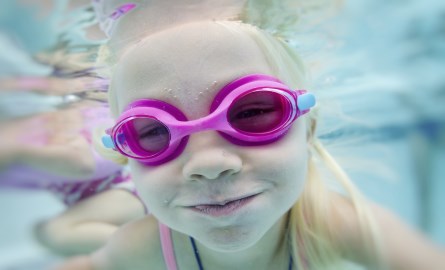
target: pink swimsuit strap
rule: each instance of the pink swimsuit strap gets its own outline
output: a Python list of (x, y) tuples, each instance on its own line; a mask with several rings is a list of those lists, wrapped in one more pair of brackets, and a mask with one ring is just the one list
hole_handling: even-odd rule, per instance
[(159, 228), (161, 244), (165, 263), (166, 263), (167, 267), (168, 270), (177, 270), (177, 265), (174, 251), (170, 228), (165, 225), (161, 223), (159, 223)]

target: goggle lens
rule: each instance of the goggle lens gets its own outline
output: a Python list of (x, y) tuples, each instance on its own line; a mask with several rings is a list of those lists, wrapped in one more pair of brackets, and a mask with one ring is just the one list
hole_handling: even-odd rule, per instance
[(168, 146), (170, 138), (169, 132), (167, 127), (157, 120), (150, 118), (138, 118), (133, 121), (134, 128), (135, 128), (139, 144), (144, 150), (150, 153), (155, 154), (163, 150)]
[(290, 108), (289, 102), (283, 95), (270, 91), (254, 91), (239, 98), (233, 102), (228, 111), (228, 121), (233, 128), (241, 132), (248, 133), (256, 133), (254, 134), (272, 132), (288, 119), (287, 113), (288, 115)]
[[(168, 128), (161, 122), (153, 118), (143, 116), (145, 117), (137, 117), (129, 120), (122, 124), (117, 131), (117, 146), (120, 150), (133, 157), (140, 158), (150, 156), (154, 156), (163, 151), (168, 147), (170, 139), (170, 134)], [(131, 140), (124, 140), (128, 136), (134, 139)]]

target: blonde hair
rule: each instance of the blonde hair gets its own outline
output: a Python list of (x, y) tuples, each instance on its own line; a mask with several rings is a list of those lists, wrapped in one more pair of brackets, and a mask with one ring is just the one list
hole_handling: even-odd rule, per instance
[[(108, 89), (108, 103), (111, 113), (114, 118), (117, 118), (118, 114), (117, 101), (114, 92), (113, 84), (111, 80), (112, 75), (114, 67), (117, 61), (114, 54), (110, 50), (106, 44), (102, 45), (98, 51), (98, 55), (96, 59), (96, 68), (97, 72), (101, 77), (110, 79), (110, 83)], [(128, 163), (128, 158), (122, 155), (117, 151), (104, 147), (101, 140), (106, 131), (104, 128), (99, 128), (94, 131), (93, 138), (93, 142), (95, 149), (101, 156), (118, 164), (125, 165)]]
[[(349, 200), (357, 214), (361, 235), (366, 248), (374, 261), (380, 265), (381, 260), (378, 235), (372, 216), (361, 193), (356, 189), (346, 174), (319, 141), (315, 138), (316, 120), (316, 110), (308, 114), (308, 141), (310, 145), (311, 157), (308, 168), (308, 174), (306, 186), (301, 197), (289, 211), (289, 224), (288, 228), (289, 242), (295, 262), (299, 269), (322, 269), (331, 268), (337, 263), (342, 263), (342, 254), (340, 254), (334, 242), (334, 233), (327, 220), (330, 203), (330, 192), (326, 184), (322, 179), (313, 158), (318, 157), (326, 168), (331, 172), (335, 179), (344, 189)], [(307, 77), (304, 65), (295, 51), (285, 42), (281, 39), (250, 25), (237, 22), (219, 21), (217, 23), (231, 31), (241, 31), (251, 37), (263, 51), (270, 66), (275, 76), (293, 88), (304, 88)], [(122, 158), (116, 151), (105, 152), (105, 156), (121, 163), (126, 163), (126, 158)], [(115, 95), (111, 84), (109, 95), (110, 107), (115, 115), (117, 111)], [(109, 61), (109, 51), (104, 50), (106, 57)], [(105, 151), (97, 149), (102, 153)]]
[[(346, 192), (347, 197), (357, 214), (361, 236), (367, 252), (370, 256), (368, 259), (371, 264), (378, 265), (378, 269), (385, 269), (381, 252), (378, 230), (372, 215), (367, 206), (366, 200), (352, 182), (344, 171), (315, 136), (317, 121), (317, 109), (310, 111), (307, 117), (308, 135), (308, 142), (310, 146), (311, 156), (309, 163), (307, 182), (301, 197), (290, 210), (288, 231), (292, 252), (299, 269), (332, 269), (337, 262), (339, 269), (344, 269), (342, 265), (342, 255), (333, 241), (334, 233), (328, 223), (329, 206), (332, 205), (330, 191), (315, 163), (315, 158), (319, 158), (323, 166), (327, 168)], [(291, 87), (300, 89), (306, 86), (307, 75), (304, 65), (294, 49), (289, 46), (285, 41), (261, 30), (250, 27), (242, 27), (247, 34), (252, 37), (263, 51), (273, 71), (275, 76)]]

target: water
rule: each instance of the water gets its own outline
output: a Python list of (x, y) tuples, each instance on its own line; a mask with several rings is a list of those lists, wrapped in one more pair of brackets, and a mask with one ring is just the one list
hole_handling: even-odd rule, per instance
[[(417, 1), (379, 0), (346, 1), (342, 13), (323, 25), (298, 33), (289, 41), (299, 48), (307, 62), (313, 64), (314, 82), (312, 86), (324, 108), (319, 135), (364, 193), (377, 202), (389, 208), (410, 224), (422, 230), (438, 243), (445, 244), (445, 217), (443, 207), (445, 203), (445, 165), (445, 81), (443, 74), (445, 59), (445, 2), (438, 0)], [(35, 243), (31, 232), (33, 224), (37, 221), (56, 214), (63, 210), (63, 206), (48, 194), (43, 192), (0, 190), (0, 215), (2, 219), (0, 230), (0, 269), (44, 269), (46, 264), (58, 260)], [(16, 42), (2, 41), (0, 77), (11, 75), (46, 75), (51, 72), (48, 68), (33, 61), (26, 52), (34, 52), (47, 48), (54, 42), (53, 29), (53, 20), (57, 19), (58, 13), (54, 12), (47, 20), (39, 22), (45, 31), (34, 32), (12, 22), (15, 17), (0, 12), (0, 38), (5, 40), (13, 34)], [(60, 105), (60, 98), (52, 96), (46, 97), (23, 93), (19, 98), (29, 105), (26, 110), (4, 105), (0, 109), (4, 118), (55, 109)], [(8, 2), (10, 12), (20, 12), (14, 1)], [(2, 102), (13, 100), (14, 95), (2, 96)], [(79, 43), (80, 35), (71, 37), (72, 44)], [(59, 13), (65, 1), (57, 1)], [(35, 25), (35, 21), (26, 21), (26, 25)], [(46, 34), (39, 38), (38, 33)]]
[[(331, 104), (334, 109), (326, 110), (325, 124), (320, 135), (331, 147), (332, 151), (342, 157), (351, 156), (364, 158), (365, 164), (350, 169), (350, 173), (362, 190), (374, 200), (388, 207), (401, 216), (404, 220), (427, 233), (438, 243), (445, 243), (444, 211), (440, 208), (444, 203), (445, 182), (443, 182), (445, 149), (445, 80), (441, 73), (445, 64), (445, 3), (441, 1), (347, 1), (344, 13), (324, 30), (337, 36), (325, 54), (319, 56), (308, 53), (309, 57), (318, 60), (323, 59), (332, 63), (316, 74), (315, 85), (326, 104)], [(339, 123), (338, 116), (342, 116), (345, 121)], [(345, 158), (344, 166), (348, 167), (348, 159)], [(378, 161), (371, 164), (369, 160)]]

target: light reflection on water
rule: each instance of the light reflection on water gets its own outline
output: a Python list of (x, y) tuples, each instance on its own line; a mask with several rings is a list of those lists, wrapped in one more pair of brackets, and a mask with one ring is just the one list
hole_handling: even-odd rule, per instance
[[(368, 196), (392, 209), (410, 223), (429, 233), (437, 241), (445, 245), (445, 216), (441, 206), (445, 205), (445, 182), (441, 181), (445, 172), (445, 134), (445, 81), (443, 71), (445, 60), (445, 3), (439, 0), (417, 1), (382, 1), (363, 0), (359, 1), (347, 1), (342, 14), (312, 32), (300, 33), (291, 41), (301, 50), (306, 61), (311, 64), (314, 81), (312, 87), (319, 95), (323, 118), (319, 135), (350, 173), (356, 182)], [(5, 254), (0, 261), (0, 268), (25, 256), (38, 261), (44, 252), (32, 240), (31, 229), (34, 221), (56, 214), (63, 207), (45, 192), (39, 192), (0, 190), (0, 214), (2, 218), (0, 233), (0, 254)], [(26, 11), (28, 15), (20, 24), (10, 16), (14, 12), (22, 12), (10, 1), (10, 14), (0, 13), (0, 62), (0, 78), (12, 75), (46, 75), (52, 72), (48, 67), (35, 62), (6, 37), (24, 41), (22, 49), (34, 53), (55, 43), (55, 36), (51, 35), (54, 23), (60, 17), (56, 11), (36, 28), (28, 29), (24, 26), (36, 26), (30, 10)], [(14, 93), (0, 93), (0, 111), (2, 119), (56, 109), (66, 102), (63, 96), (47, 96), (38, 94)], [(82, 49), (82, 35), (72, 35), (69, 39), (72, 50)], [(56, 1), (60, 11), (65, 1)], [(351, 167), (349, 161), (354, 156), (355, 166)]]

